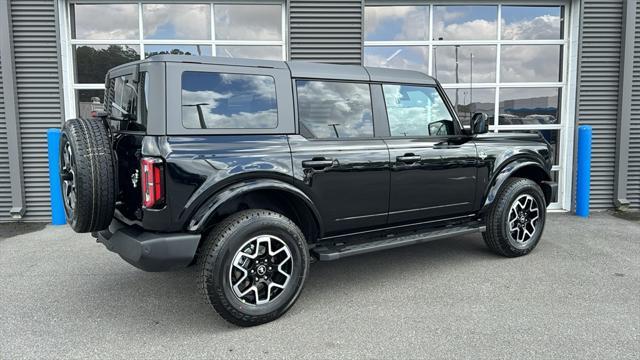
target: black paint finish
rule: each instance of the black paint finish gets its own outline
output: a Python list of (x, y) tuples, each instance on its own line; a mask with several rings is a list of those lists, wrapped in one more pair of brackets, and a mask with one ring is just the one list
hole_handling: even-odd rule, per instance
[[(419, 73), (329, 65), (294, 64), (279, 62), (232, 61), (205, 58), (157, 57), (139, 65), (166, 64), (166, 71), (150, 71), (151, 77), (166, 85), (166, 91), (150, 100), (155, 112), (149, 112), (149, 122), (146, 132), (116, 132), (114, 145), (118, 158), (120, 196), (116, 218), (128, 225), (135, 225), (149, 232), (204, 232), (219, 220), (218, 213), (233, 203), (236, 211), (252, 205), (242, 201), (254, 192), (278, 194), (280, 201), (301, 204), (313, 218), (313, 224), (319, 228), (308, 241), (375, 232), (464, 218), (481, 219), (505, 180), (514, 175), (532, 178), (542, 186), (548, 201), (554, 185), (548, 185), (552, 164), (550, 147), (540, 134), (466, 134), (455, 120), (455, 136), (390, 138), (385, 105), (379, 84), (400, 82), (435, 87), (444, 94), (437, 81)], [(198, 71), (227, 71), (275, 76), (278, 110), (278, 128), (266, 134), (231, 135), (244, 130), (229, 129), (222, 134), (209, 130), (172, 131), (180, 122), (180, 82), (176, 80), (180, 72), (197, 65)], [(297, 78), (345, 80), (371, 84), (375, 138), (310, 140), (301, 135), (297, 121), (295, 93), (291, 86)], [(163, 158), (166, 205), (158, 210), (141, 208), (139, 182), (134, 175), (142, 155)], [(159, 115), (157, 109), (166, 109), (165, 117)]]

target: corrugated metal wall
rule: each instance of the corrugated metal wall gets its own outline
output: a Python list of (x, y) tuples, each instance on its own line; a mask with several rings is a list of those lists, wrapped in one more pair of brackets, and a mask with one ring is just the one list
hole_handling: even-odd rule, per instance
[(583, 0), (581, 12), (581, 38), (580, 45), (577, 114), (579, 124), (593, 126), (591, 197), (591, 208), (613, 208), (613, 196), (618, 110), (618, 99), (623, 6), (623, 0), (608, 1), (596, 0)]
[(627, 195), (630, 202), (630, 207), (636, 209), (640, 209), (640, 6), (636, 6), (636, 22), (634, 48), (633, 80), (632, 85), (631, 119), (630, 140), (628, 182), (627, 188), (628, 192)]
[(289, 54), (291, 60), (302, 60), (346, 64), (361, 64), (362, 56), (362, 38), (363, 2), (359, 0), (335, 0), (329, 1), (307, 0), (288, 0), (287, 5), (289, 17)]
[[(10, 217), (9, 213), (11, 206), (11, 190), (10, 185), (9, 162), (7, 140), (5, 109), (4, 100), (2, 70), (0, 61), (0, 222), (9, 221)], [(0, 54), (0, 60), (3, 55), (5, 54)]]
[(60, 81), (58, 61), (59, 57), (56, 27), (55, 0), (11, 0), (11, 10), (15, 61), (16, 83), (22, 152), (24, 177), (26, 208), (25, 220), (50, 220), (46, 128), (60, 127), (62, 95), (60, 89)]

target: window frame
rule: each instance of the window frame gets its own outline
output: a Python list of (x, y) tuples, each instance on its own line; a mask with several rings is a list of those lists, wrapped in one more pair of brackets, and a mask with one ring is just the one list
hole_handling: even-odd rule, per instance
[[(279, 122), (278, 95), (276, 87), (276, 81), (275, 76), (258, 74), (248, 74), (236, 72), (231, 73), (227, 72), (207, 71), (197, 71), (185, 70), (181, 71), (180, 80), (180, 97), (181, 117), (182, 126), (186, 129), (195, 129), (199, 130), (208, 129), (223, 130), (227, 129), (239, 132), (243, 132), (246, 130), (269, 130), (278, 128)], [(275, 102), (276, 117), (275, 122), (275, 126), (267, 127), (219, 127), (221, 128), (211, 127), (202, 128), (194, 127), (186, 127), (184, 121), (184, 117), (182, 113), (182, 109), (184, 106), (184, 93), (183, 95), (184, 87), (184, 77), (186, 73), (207, 74), (214, 74), (237, 75), (252, 76), (267, 77), (272, 80), (273, 88), (273, 94)], [(206, 91), (216, 91), (217, 89), (211, 88)], [(204, 118), (200, 121), (207, 121)], [(200, 76), (206, 76), (205, 74)]]
[[(276, 68), (268, 68), (244, 66), (168, 62), (166, 66), (166, 83), (173, 86), (167, 86), (166, 103), (166, 135), (236, 135), (281, 134), (291, 134), (295, 132), (291, 83), (288, 69)], [(224, 128), (220, 129), (210, 128), (205, 129), (197, 128), (186, 128), (182, 121), (182, 73), (192, 71), (203, 72), (271, 76), (274, 80), (275, 84), (277, 111), (277, 126), (273, 128), (252, 128), (248, 129), (240, 128)]]
[[(291, 78), (294, 97), (294, 110), (296, 133), (297, 134), (303, 137), (308, 141), (354, 141), (371, 140), (379, 138), (378, 133), (380, 124), (376, 119), (380, 117), (376, 115), (376, 104), (372, 87), (372, 82), (367, 81), (315, 78), (297, 77), (295, 78)], [(298, 101), (297, 81), (337, 82), (338, 83), (354, 83), (367, 85), (369, 89), (369, 96), (371, 104), (371, 112), (373, 133), (372, 136), (361, 137), (335, 138), (311, 138), (304, 135), (301, 130)]]

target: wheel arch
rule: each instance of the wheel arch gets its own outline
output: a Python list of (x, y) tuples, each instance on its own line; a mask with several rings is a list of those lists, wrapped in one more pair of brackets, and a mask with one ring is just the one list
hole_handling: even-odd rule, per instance
[(220, 190), (207, 199), (192, 216), (187, 226), (187, 230), (201, 233), (207, 231), (221, 220), (231, 214), (246, 209), (257, 208), (275, 211), (291, 219), (300, 228), (309, 243), (321, 237), (323, 232), (320, 214), (310, 198), (304, 192), (292, 185), (281, 180), (264, 178), (241, 181), (230, 185)]
[(488, 188), (485, 192), (483, 199), (483, 204), (480, 212), (485, 213), (491, 206), (495, 200), (496, 196), (507, 179), (515, 177), (527, 178), (537, 183), (543, 191), (547, 206), (550, 203), (552, 195), (552, 188), (546, 182), (551, 181), (551, 175), (540, 162), (527, 158), (520, 158), (512, 161), (504, 165), (493, 177)]

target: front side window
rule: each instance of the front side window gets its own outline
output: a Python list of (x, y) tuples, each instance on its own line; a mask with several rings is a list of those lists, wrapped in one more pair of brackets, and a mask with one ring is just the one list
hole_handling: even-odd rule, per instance
[(309, 138), (321, 139), (334, 138), (350, 138), (373, 137), (373, 124), (371, 98), (368, 84), (325, 81), (304, 81), (297, 81), (298, 110), (299, 122), (302, 134)]
[(454, 128), (453, 118), (450, 113), (438, 91), (433, 87), (407, 85), (385, 84), (383, 88), (391, 136), (409, 137), (424, 136), (442, 136), (453, 135), (455, 131)]
[(276, 128), (278, 124), (275, 82), (274, 77), (263, 75), (235, 74), (208, 72), (184, 72), (182, 76), (182, 123), (185, 128), (238, 129), (271, 129)]

